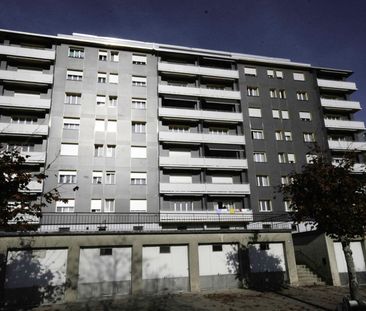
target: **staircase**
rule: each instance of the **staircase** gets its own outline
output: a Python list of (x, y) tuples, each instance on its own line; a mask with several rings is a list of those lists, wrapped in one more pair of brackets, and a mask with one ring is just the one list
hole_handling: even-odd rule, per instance
[(301, 264), (303, 265), (297, 265), (297, 269), (299, 284), (301, 286), (306, 286), (323, 285), (327, 285), (322, 280), (305, 265)]

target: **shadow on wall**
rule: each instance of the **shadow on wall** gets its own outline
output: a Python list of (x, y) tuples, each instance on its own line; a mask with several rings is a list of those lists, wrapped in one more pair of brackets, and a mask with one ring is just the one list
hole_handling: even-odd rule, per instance
[(227, 262), (230, 272), (236, 274), (236, 278), (241, 283), (243, 287), (261, 291), (277, 291), (285, 286), (286, 271), (284, 271), (282, 259), (273, 255), (268, 252), (268, 243), (260, 243), (260, 244), (244, 246), (239, 247), (238, 252), (239, 253), (233, 252), (227, 254)]
[(58, 286), (53, 284), (53, 280), (59, 278), (58, 272), (53, 272), (46, 267), (37, 257), (41, 254), (39, 250), (36, 257), (31, 250), (23, 250), (10, 252), (7, 260), (5, 282), (3, 292), (4, 296), (3, 305), (6, 309), (17, 309), (21, 307), (37, 306), (46, 303), (55, 303), (63, 299), (64, 290), (65, 290), (64, 286)]

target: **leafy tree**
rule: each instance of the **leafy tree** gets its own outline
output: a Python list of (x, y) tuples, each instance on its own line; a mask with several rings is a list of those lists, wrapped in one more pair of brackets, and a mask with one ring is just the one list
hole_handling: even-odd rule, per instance
[(360, 301), (360, 295), (350, 243), (355, 238), (364, 238), (366, 231), (366, 173), (354, 174), (353, 169), (354, 161), (350, 158), (344, 158), (342, 162), (338, 165), (334, 167), (325, 154), (321, 153), (312, 159), (311, 163), (304, 166), (301, 173), (293, 173), (290, 177), (292, 181), (290, 184), (283, 186), (281, 190), (286, 198), (291, 200), (291, 207), (295, 213), (293, 215), (296, 222), (310, 222), (314, 228), (341, 242), (347, 265), (348, 270), (350, 294), (351, 299)]
[(1, 148), (0, 151), (0, 231), (11, 231), (34, 230), (38, 228), (38, 220), (41, 216), (42, 209), (47, 203), (51, 203), (60, 199), (59, 193), (57, 189), (53, 189), (43, 194), (38, 194), (30, 192), (28, 186), (31, 181), (35, 179), (38, 183), (42, 183), (48, 176), (43, 173), (39, 173), (33, 174), (29, 172), (29, 168), (26, 164), (26, 157), (22, 156), (15, 148), (8, 150)]

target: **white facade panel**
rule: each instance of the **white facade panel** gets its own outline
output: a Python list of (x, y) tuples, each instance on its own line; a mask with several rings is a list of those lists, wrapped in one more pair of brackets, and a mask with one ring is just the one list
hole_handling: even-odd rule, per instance
[[(366, 267), (365, 260), (362, 248), (361, 242), (357, 241), (358, 242), (351, 242), (350, 245), (354, 262), (356, 272), (362, 272), (366, 271)], [(334, 247), (338, 272), (341, 273), (347, 273), (348, 271), (344, 254), (341, 243), (339, 242), (334, 242)]]
[(271, 272), (286, 271), (285, 259), (283, 245), (282, 243), (266, 243), (268, 247), (264, 248), (266, 249), (261, 248), (260, 244), (252, 244), (249, 248), (249, 253), (250, 269), (252, 273), (261, 272)]

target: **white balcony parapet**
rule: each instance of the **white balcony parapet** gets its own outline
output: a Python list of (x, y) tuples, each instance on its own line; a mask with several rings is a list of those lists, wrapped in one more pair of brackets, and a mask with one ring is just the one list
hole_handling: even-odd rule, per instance
[(0, 45), (0, 55), (7, 55), (19, 57), (33, 58), (37, 59), (48, 60), (54, 60), (55, 58), (55, 50), (39, 49), (16, 46)]
[(237, 70), (223, 69), (197, 66), (193, 65), (185, 65), (172, 63), (158, 62), (158, 70), (165, 72), (184, 73), (198, 75), (211, 76), (227, 78), (235, 79), (239, 79), (239, 74)]
[(48, 127), (47, 125), (35, 124), (26, 124), (4, 123), (0, 123), (0, 135), (5, 134), (23, 135), (36, 136), (46, 136), (48, 133)]
[(364, 163), (355, 163), (353, 166), (352, 172), (353, 171), (355, 173), (365, 173), (366, 171), (366, 167)]
[(348, 130), (352, 131), (365, 130), (365, 126), (364, 122), (360, 121), (342, 120), (338, 120), (326, 119), (324, 121), (325, 123), (325, 127), (334, 130)]
[(241, 195), (250, 194), (250, 188), (249, 184), (216, 184), (194, 183), (160, 183), (160, 193), (164, 193), (166, 194), (170, 193), (179, 194), (212, 194), (235, 195)]
[(225, 222), (249, 222), (253, 221), (253, 212), (247, 208), (242, 210), (233, 210), (229, 211), (227, 210), (205, 211), (184, 212), (164, 211), (160, 211), (160, 221), (163, 222)]
[(0, 96), (0, 107), (19, 108), (28, 109), (32, 110), (37, 109), (50, 109), (51, 101), (50, 99), (43, 99), (35, 97), (21, 96)]
[(158, 93), (177, 95), (196, 96), (200, 97), (217, 98), (222, 98), (229, 99), (240, 100), (241, 96), (239, 91), (223, 90), (212, 89), (204, 88), (193, 87), (177, 86), (158, 84)]
[(44, 163), (45, 161), (45, 152), (21, 152), (21, 155), (25, 157), (26, 157), (26, 163)]
[(321, 88), (332, 89), (342, 90), (349, 91), (356, 91), (357, 89), (356, 85), (354, 82), (342, 81), (333, 80), (321, 79), (317, 79), (318, 86)]
[(366, 151), (366, 142), (349, 141), (333, 140), (328, 140), (328, 144), (330, 149), (334, 150), (345, 151)]
[(0, 79), (3, 80), (8, 80), (22, 82), (37, 83), (48, 84), (52, 84), (53, 80), (53, 74), (47, 74), (39, 71), (33, 70), (19, 70), (15, 71), (7, 70), (0, 70)]
[(175, 157), (171, 156), (163, 157), (162, 155), (159, 159), (160, 166), (165, 167), (181, 167), (198, 168), (227, 169), (248, 169), (247, 159), (238, 159), (216, 158), (203, 158), (181, 157)]
[(214, 134), (192, 133), (188, 132), (186, 133), (172, 132), (168, 131), (159, 132), (159, 141), (176, 142), (184, 142), (205, 143), (234, 144), (245, 145), (245, 135), (224, 135)]
[(360, 103), (361, 102), (356, 101), (338, 100), (321, 98), (321, 103), (322, 107), (333, 110), (360, 110), (362, 109)]
[(233, 112), (209, 111), (204, 110), (182, 109), (171, 108), (159, 107), (159, 117), (168, 117), (186, 119), (193, 119), (214, 120), (230, 122), (243, 122), (243, 116), (241, 113)]
[(22, 190), (25, 192), (42, 192), (43, 190), (43, 181), (40, 182), (40, 183), (36, 180), (31, 180), (27, 186), (28, 190)]

